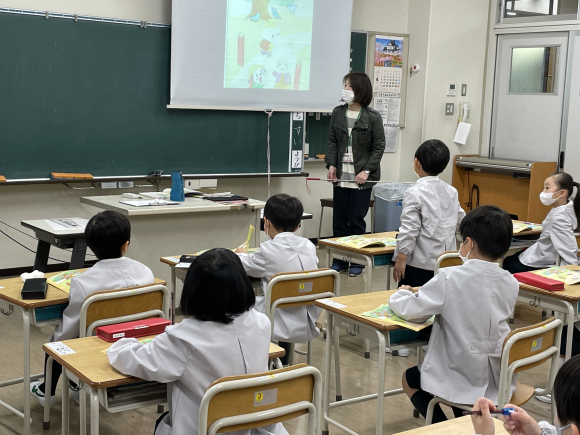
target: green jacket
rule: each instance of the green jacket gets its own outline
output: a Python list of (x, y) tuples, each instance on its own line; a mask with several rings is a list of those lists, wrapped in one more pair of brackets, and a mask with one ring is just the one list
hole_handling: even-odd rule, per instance
[[(352, 131), (352, 145), (354, 156), (355, 175), (368, 169), (369, 173), (368, 181), (380, 181), (380, 163), (385, 147), (385, 137), (382, 117), (378, 112), (369, 107), (363, 107), (362, 112)], [(327, 167), (332, 166), (336, 167), (336, 176), (340, 180), (342, 168), (342, 158), (348, 146), (348, 130), (346, 120), (347, 105), (340, 105), (333, 110), (330, 122), (329, 135), (325, 160)], [(364, 189), (373, 187), (376, 183), (366, 183), (360, 187)]]

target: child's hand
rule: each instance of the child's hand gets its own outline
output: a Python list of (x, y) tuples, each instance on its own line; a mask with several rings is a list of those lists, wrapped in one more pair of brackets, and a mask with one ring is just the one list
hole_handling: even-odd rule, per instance
[(513, 408), (516, 410), (508, 416), (501, 416), (500, 418), (504, 423), (504, 429), (512, 435), (541, 435), (541, 429), (537, 422), (524, 410), (521, 408), (508, 403), (504, 408)]
[(403, 289), (406, 290), (413, 291), (413, 288), (411, 286), (407, 285), (404, 285), (399, 287), (399, 290)]
[(494, 421), (490, 413), (490, 410), (496, 410), (495, 404), (488, 399), (482, 397), (477, 401), (472, 409), (474, 411), (481, 411), (482, 415), (478, 415), (474, 414), (471, 417), (474, 428), (475, 433), (483, 435), (495, 435), (495, 428)]
[(245, 245), (245, 244), (236, 248), (234, 252), (237, 253), (247, 253), (247, 248)]
[(406, 263), (407, 256), (406, 256), (402, 254), (398, 254), (396, 262), (394, 268), (393, 275), (395, 282), (398, 282), (405, 277), (405, 273)]

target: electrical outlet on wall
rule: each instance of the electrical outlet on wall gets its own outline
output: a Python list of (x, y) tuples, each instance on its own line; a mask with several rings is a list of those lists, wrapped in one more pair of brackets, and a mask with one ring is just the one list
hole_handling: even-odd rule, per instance
[(186, 180), (185, 181), (185, 187), (189, 189), (198, 189), (201, 187), (199, 179), (188, 179)]

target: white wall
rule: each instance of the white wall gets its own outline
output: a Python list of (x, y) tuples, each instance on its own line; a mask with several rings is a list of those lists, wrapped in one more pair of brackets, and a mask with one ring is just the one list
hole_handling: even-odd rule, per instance
[[(438, 138), (444, 141), (450, 149), (452, 156), (459, 154), (478, 154), (480, 145), (479, 140), (481, 125), (481, 108), (482, 104), (489, 7), (489, 2), (480, 0), (431, 0), (431, 25), (429, 35), (429, 62), (427, 66), (426, 102), (424, 121), (424, 139)], [(460, 102), (469, 102), (471, 106), (471, 131), (466, 146), (457, 145), (453, 141), (457, 124), (457, 110)], [(459, 88), (457, 97), (446, 97), (446, 83), (455, 83)], [(401, 166), (401, 179), (413, 180), (412, 166), (408, 167)], [(455, 116), (446, 116), (444, 107), (447, 102), (455, 102)], [(441, 177), (451, 183), (452, 161)], [(467, 97), (460, 97), (460, 86), (467, 83)]]

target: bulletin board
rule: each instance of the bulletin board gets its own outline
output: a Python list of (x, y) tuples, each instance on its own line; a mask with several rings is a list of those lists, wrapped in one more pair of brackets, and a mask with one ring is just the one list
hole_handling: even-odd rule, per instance
[(395, 152), (397, 147), (400, 128), (405, 127), (405, 117), (407, 86), (407, 82), (409, 74), (409, 43), (410, 39), (408, 34), (400, 34), (381, 32), (368, 32), (368, 41), (367, 72), (373, 83), (373, 96), (372, 107), (381, 114), (385, 131), (386, 141), (385, 153)]

